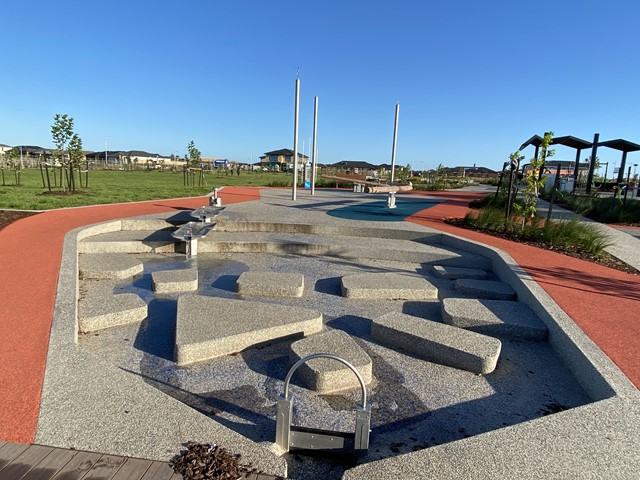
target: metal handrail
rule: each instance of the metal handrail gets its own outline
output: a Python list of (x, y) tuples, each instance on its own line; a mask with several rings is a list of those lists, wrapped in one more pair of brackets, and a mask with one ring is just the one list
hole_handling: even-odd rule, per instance
[(336, 360), (342, 363), (351, 369), (356, 376), (360, 384), (362, 393), (362, 409), (366, 408), (367, 404), (367, 394), (364, 380), (356, 368), (348, 361), (334, 354), (322, 353), (315, 354), (312, 354), (302, 358), (293, 365), (286, 376), (284, 386), (284, 398), (289, 399), (289, 384), (292, 377), (298, 367), (310, 360), (316, 358), (326, 358)]

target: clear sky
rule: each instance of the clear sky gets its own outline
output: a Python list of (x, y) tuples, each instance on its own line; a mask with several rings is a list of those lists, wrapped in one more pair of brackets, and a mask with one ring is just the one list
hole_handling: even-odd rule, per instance
[[(318, 161), (326, 164), (348, 159), (390, 164), (395, 103), (401, 104), (396, 163), (419, 169), (474, 164), (497, 169), (530, 136), (552, 130), (557, 135), (571, 135), (591, 141), (596, 131), (604, 141), (620, 137), (640, 144), (640, 3), (636, 0), (526, 1), (522, 0), (380, 1), (153, 0), (57, 1), (5, 0), (0, 9), (0, 62), (0, 144), (53, 146), (50, 131), (55, 113), (67, 113), (75, 119), (75, 128), (88, 150), (119, 150), (138, 149), (165, 155), (184, 154), (191, 139), (206, 157), (220, 157), (247, 162), (270, 150), (293, 147), (294, 87), (298, 68), (301, 82), (299, 150), (307, 152), (312, 133), (314, 96), (319, 96)], [(603, 147), (598, 152), (601, 161), (619, 161), (620, 153)], [(575, 151), (559, 145), (555, 158), (574, 160)], [(640, 163), (640, 153), (629, 153), (628, 162)], [(529, 159), (533, 154), (533, 146), (523, 152)]]

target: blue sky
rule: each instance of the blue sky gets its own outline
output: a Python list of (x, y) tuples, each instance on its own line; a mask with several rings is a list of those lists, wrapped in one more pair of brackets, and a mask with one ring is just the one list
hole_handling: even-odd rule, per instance
[[(207, 0), (163, 1), (25, 1), (5, 1), (1, 10), (0, 143), (52, 146), (50, 131), (55, 113), (66, 113), (75, 118), (75, 129), (89, 150), (120, 149), (140, 149), (165, 155), (184, 154), (191, 139), (206, 157), (221, 157), (247, 162), (272, 149), (293, 148), (294, 85), (298, 68), (301, 84), (299, 149), (307, 151), (312, 132), (314, 95), (319, 97), (318, 156), (321, 164), (353, 159), (390, 164), (395, 103), (401, 104), (396, 163), (421, 168), (476, 164), (498, 169), (527, 138), (551, 129), (558, 135), (572, 135), (591, 141), (596, 131), (604, 141), (620, 137), (640, 144), (640, 35), (638, 31), (640, 4), (637, 0), (585, 1), (454, 0), (450, 1), (219, 1)], [(602, 161), (619, 161), (619, 152), (604, 148), (597, 152)], [(574, 160), (574, 150), (557, 146), (555, 157)], [(630, 153), (627, 161), (640, 163), (640, 153)], [(524, 153), (528, 159), (534, 153), (531, 146)]]

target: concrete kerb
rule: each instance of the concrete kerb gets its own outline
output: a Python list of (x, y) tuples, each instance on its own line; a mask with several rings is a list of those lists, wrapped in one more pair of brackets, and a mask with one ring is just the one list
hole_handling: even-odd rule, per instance
[(77, 308), (79, 293), (78, 262), (78, 243), (81, 239), (100, 233), (118, 231), (121, 221), (110, 221), (71, 230), (65, 237), (49, 344), (41, 404), (35, 441), (40, 444), (64, 448), (82, 449), (117, 455), (130, 456), (166, 461), (183, 449), (185, 442), (190, 440), (208, 443), (215, 442), (243, 455), (242, 461), (275, 475), (286, 476), (286, 462), (271, 442), (255, 443), (236, 432), (214, 421), (149, 385), (142, 376), (123, 371), (82, 349), (78, 344)]

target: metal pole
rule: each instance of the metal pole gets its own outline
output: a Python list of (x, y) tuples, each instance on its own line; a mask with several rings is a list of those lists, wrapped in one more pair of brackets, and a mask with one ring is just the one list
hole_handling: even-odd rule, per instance
[(628, 192), (629, 188), (629, 184), (631, 172), (631, 166), (629, 166), (628, 169), (627, 179), (625, 188), (623, 204), (624, 205), (626, 206)]
[(605, 165), (604, 181), (601, 184), (601, 190), (604, 192), (606, 188), (606, 184), (608, 172), (608, 166), (609, 162), (606, 162)]
[(571, 193), (574, 193), (576, 189), (578, 180), (579, 168), (579, 163), (581, 151), (581, 149), (577, 149), (575, 161), (575, 165), (574, 172), (573, 176), (574, 180), (572, 191)]
[(617, 179), (617, 183), (618, 187), (623, 183), (624, 179), (624, 171), (626, 164), (627, 151), (623, 151), (622, 155), (621, 162)]
[(292, 181), (292, 200), (296, 202), (297, 196), (298, 168), (298, 125), (299, 103), (299, 89), (300, 85), (299, 76), (298, 74), (296, 78), (295, 89), (295, 102), (294, 125), (294, 169)]
[(561, 165), (559, 161), (558, 164), (557, 169), (551, 193), (547, 217), (546, 221), (548, 222), (551, 220), (552, 214), (553, 205), (555, 200), (556, 192), (558, 189), (559, 181), (560, 183)]
[(397, 133), (398, 128), (399, 110), (399, 104), (396, 104), (395, 113), (394, 135), (393, 136), (392, 158), (391, 161), (391, 174), (390, 185), (393, 185), (394, 180), (395, 166), (396, 153)]
[(595, 166), (597, 155), (597, 150), (599, 138), (599, 133), (595, 133), (593, 142), (592, 147), (591, 159), (590, 163), (588, 176), (587, 180), (586, 191), (587, 194), (591, 193), (591, 187), (592, 185)]
[(314, 98), (314, 112), (313, 135), (313, 143), (311, 155), (312, 155), (312, 160), (311, 183), (311, 195), (315, 195), (316, 171), (316, 152), (317, 130), (317, 124), (318, 102), (318, 98), (316, 95)]

